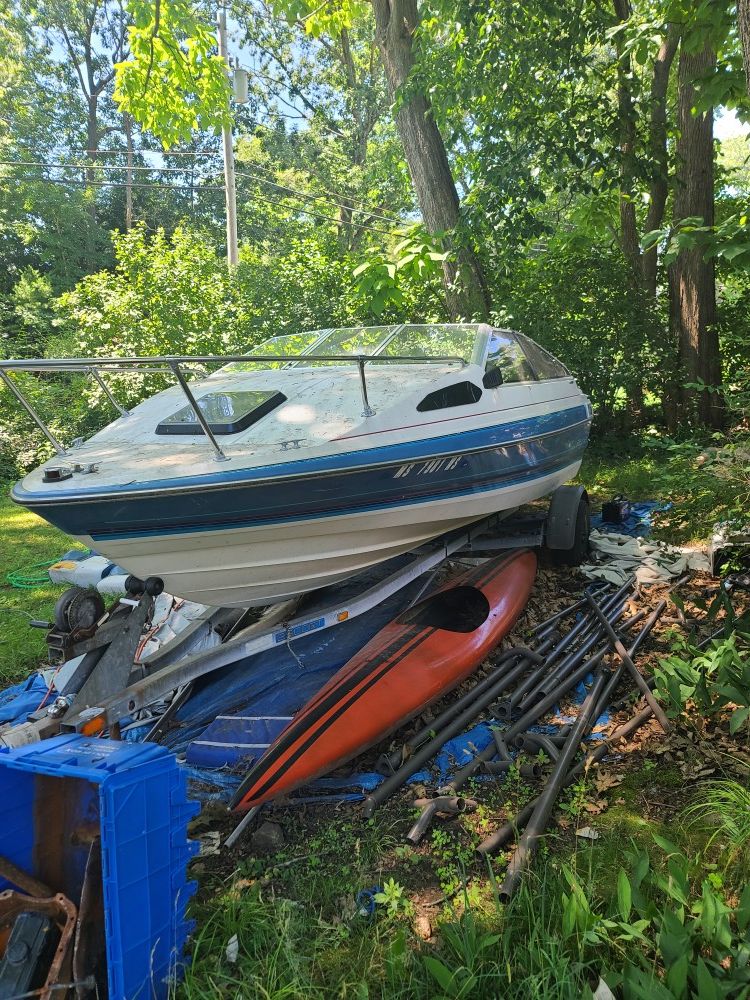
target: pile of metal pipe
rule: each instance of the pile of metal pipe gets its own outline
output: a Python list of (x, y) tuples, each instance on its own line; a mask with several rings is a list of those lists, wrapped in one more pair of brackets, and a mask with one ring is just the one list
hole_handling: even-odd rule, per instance
[[(494, 741), (456, 772), (449, 783), (435, 792), (443, 801), (454, 800), (468, 779), (481, 774), (505, 774), (513, 764), (509, 748), (537, 754), (541, 749), (552, 762), (552, 772), (543, 792), (533, 804), (479, 845), (481, 855), (505, 845), (515, 831), (534, 819), (503, 890), (509, 896), (533, 852), (558, 795), (579, 765), (574, 762), (582, 743), (604, 711), (608, 709), (623, 678), (635, 680), (634, 673), (638, 673), (637, 690), (652, 699), (649, 682), (638, 672), (633, 660), (667, 605), (663, 600), (642, 625), (645, 609), (625, 618), (634, 585), (633, 578), (613, 593), (599, 588), (596, 599), (591, 593), (534, 628), (528, 647), (516, 647), (502, 653), (488, 675), (463, 694), (405, 744), (384, 758), (393, 773), (364, 801), (364, 813), (367, 817), (440, 751), (446, 743), (490, 712), (499, 723), (493, 730)], [(576, 721), (551, 735), (531, 731), (544, 716), (587, 676), (595, 675)], [(433, 817), (441, 811), (429, 800), (424, 800), (422, 815), (408, 835), (414, 844), (426, 832)], [(525, 776), (534, 777), (540, 765), (526, 766)], [(649, 703), (649, 717), (662, 709)], [(577, 617), (564, 632), (564, 622), (573, 615)], [(623, 637), (633, 632), (627, 649)]]

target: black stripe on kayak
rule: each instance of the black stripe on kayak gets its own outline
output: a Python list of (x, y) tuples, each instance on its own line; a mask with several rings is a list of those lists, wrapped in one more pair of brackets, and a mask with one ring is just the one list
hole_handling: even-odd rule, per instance
[[(445, 588), (445, 592), (458, 586), (473, 586), (478, 589), (487, 583), (490, 579), (518, 557), (519, 550), (498, 558), (492, 565), (484, 564), (466, 572)], [(303, 708), (305, 714), (314, 709), (321, 699), (328, 696), (334, 691), (340, 690), (342, 685), (349, 677), (342, 677), (336, 684), (327, 690), (320, 690)], [(381, 663), (384, 656), (390, 656), (392, 647), (400, 641), (404, 643), (408, 641), (402, 634), (401, 638), (395, 638), (390, 645), (380, 652)], [(384, 626), (380, 634), (391, 625), (400, 624), (400, 618), (408, 612), (413, 611), (418, 604), (406, 609), (390, 623)], [(444, 592), (439, 589), (424, 598), (422, 603), (431, 599), (439, 593)], [(340, 670), (345, 670), (346, 664)]]
[[(398, 664), (437, 629), (420, 629), (407, 638), (401, 633), (379, 656), (375, 664), (371, 659), (364, 662), (358, 670), (344, 678), (340, 684), (330, 691), (316, 704), (311, 706), (296, 717), (285, 732), (281, 734), (278, 742), (270, 747), (241, 783), (230, 804), (231, 809), (244, 798), (245, 794), (262, 775), (273, 769), (272, 779), (275, 779), (279, 765), (285, 765), (289, 762), (280, 760), (301, 737), (315, 727), (315, 737), (323, 734), (327, 725), (322, 727), (318, 725), (324, 715), (363, 681), (379, 670), (378, 677), (387, 669)], [(307, 725), (301, 730), (303, 721)]]
[[(369, 680), (360, 691), (313, 732), (310, 738), (284, 763), (286, 767), (295, 761), (325, 733), (332, 723), (378, 681), (400, 663), (430, 636), (441, 629), (435, 627), (430, 629), (420, 629), (419, 633), (410, 640), (401, 635), (394, 640), (387, 649), (382, 651), (377, 665), (373, 666), (372, 661), (366, 661), (358, 671), (346, 678), (316, 703), (309, 705), (301, 716), (292, 724), (285, 739), (283, 733), (279, 743), (271, 747), (241, 783), (230, 805), (230, 809), (240, 803), (256, 780), (258, 771), (268, 773), (268, 768), (280, 763), (279, 759), (302, 736), (297, 727), (297, 722), (308, 721), (308, 731), (321, 721), (321, 717), (369, 675)], [(472, 576), (479, 576), (472, 584), (479, 589), (521, 555), (517, 550), (499, 560), (475, 569), (456, 581), (455, 586), (468, 585)], [(274, 772), (260, 789), (255, 790), (253, 797), (264, 793), (275, 780), (278, 768), (274, 768)], [(389, 661), (400, 646), (400, 655)], [(311, 719), (309, 713), (314, 709), (314, 715)]]

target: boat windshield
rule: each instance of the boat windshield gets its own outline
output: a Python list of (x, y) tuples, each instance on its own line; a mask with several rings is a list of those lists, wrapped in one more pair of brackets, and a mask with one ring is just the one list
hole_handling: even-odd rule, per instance
[(299, 357), (300, 361), (261, 361), (233, 362), (222, 368), (222, 373), (255, 370), (262, 368), (305, 367), (341, 364), (346, 362), (322, 360), (324, 355), (408, 358), (417, 362), (422, 359), (449, 357), (461, 358), (467, 362), (481, 363), (484, 357), (490, 328), (482, 324), (393, 324), (365, 327), (335, 328), (274, 337), (254, 347), (248, 353), (254, 357), (281, 356)]
[[(254, 356), (296, 356), (307, 353), (316, 342), (332, 331), (326, 330), (317, 330), (279, 336), (262, 342), (251, 349), (248, 353)], [(265, 362), (245, 361), (230, 363), (221, 369), (222, 373), (249, 371), (271, 368), (281, 368), (288, 365), (289, 361), (271, 361)]]

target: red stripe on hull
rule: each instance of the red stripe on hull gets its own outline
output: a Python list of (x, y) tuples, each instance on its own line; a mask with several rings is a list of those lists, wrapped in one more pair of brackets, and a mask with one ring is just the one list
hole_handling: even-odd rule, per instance
[(244, 810), (287, 793), (342, 764), (383, 739), (469, 676), (510, 630), (527, 603), (536, 572), (536, 555), (524, 550), (492, 560), (461, 575), (386, 626), (307, 703), (243, 781), (235, 801), (237, 809)]

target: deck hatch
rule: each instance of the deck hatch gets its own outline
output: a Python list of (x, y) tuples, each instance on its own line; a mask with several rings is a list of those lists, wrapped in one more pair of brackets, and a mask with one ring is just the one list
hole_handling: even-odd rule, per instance
[[(211, 431), (218, 436), (242, 432), (288, 399), (283, 393), (276, 391), (228, 391), (224, 392), (211, 392), (200, 397), (197, 401)], [(197, 420), (194, 408), (190, 405), (186, 405), (170, 416), (161, 421), (156, 428), (156, 434), (189, 435), (204, 434), (203, 430)]]

